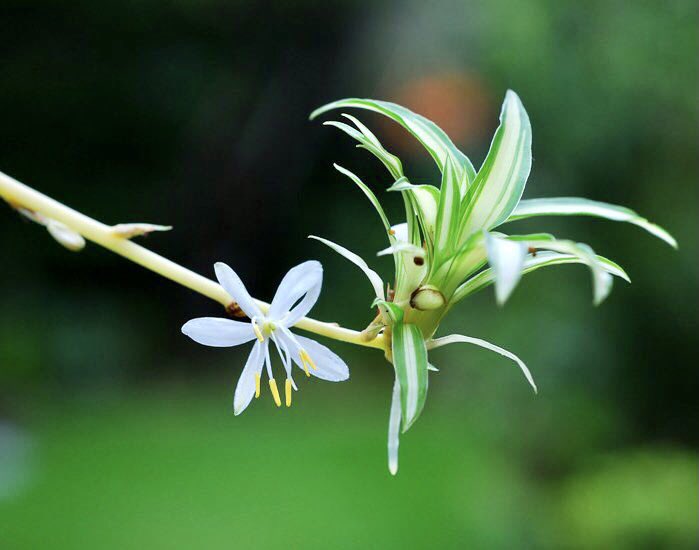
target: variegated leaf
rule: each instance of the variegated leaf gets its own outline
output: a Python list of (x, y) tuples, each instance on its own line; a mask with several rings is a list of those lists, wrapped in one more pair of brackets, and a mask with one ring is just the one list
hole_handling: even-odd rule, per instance
[(436, 218), (435, 239), (434, 243), (435, 255), (439, 254), (445, 256), (452, 252), (458, 238), (458, 234), (460, 218), (460, 191), (458, 177), (455, 167), (450, 155), (447, 155), (440, 188), (438, 209)]
[[(586, 263), (580, 257), (568, 254), (562, 254), (555, 252), (541, 251), (543, 252), (537, 252), (536, 256), (529, 256), (525, 259), (522, 271), (523, 275), (544, 267), (556, 265), (571, 264), (582, 264)], [(464, 298), (485, 288), (494, 283), (495, 279), (495, 272), (491, 269), (486, 269), (464, 282), (455, 292), (450, 303), (456, 303)], [(598, 263), (609, 273), (630, 282), (629, 278), (625, 271), (616, 263), (602, 256), (597, 255), (596, 258)]]
[(500, 125), (495, 134), (486, 158), (467, 194), (464, 198), (462, 240), (477, 230), (494, 228), (508, 218), (521, 198), (531, 167), (531, 125), (527, 114), (517, 94), (510, 90), (506, 94), (500, 117)]
[(642, 228), (677, 249), (677, 242), (666, 230), (642, 217), (634, 211), (625, 207), (597, 201), (574, 197), (560, 197), (558, 198), (549, 198), (529, 199), (520, 201), (515, 209), (505, 222), (509, 222), (536, 216), (555, 216), (578, 215), (598, 217), (614, 221), (627, 222)]
[(400, 384), (401, 396), (401, 404), (403, 432), (407, 431), (418, 417), (424, 405), (427, 393), (428, 377), (428, 367), (426, 347), (420, 330), (416, 325), (399, 323), (393, 326), (392, 347), (393, 364)]

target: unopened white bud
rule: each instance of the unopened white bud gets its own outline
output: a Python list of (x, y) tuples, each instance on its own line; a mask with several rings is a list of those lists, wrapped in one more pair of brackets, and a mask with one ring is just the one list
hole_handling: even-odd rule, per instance
[(72, 230), (62, 223), (54, 220), (46, 220), (46, 228), (50, 235), (60, 244), (69, 250), (77, 252), (83, 249), (86, 243), (83, 237), (78, 233)]

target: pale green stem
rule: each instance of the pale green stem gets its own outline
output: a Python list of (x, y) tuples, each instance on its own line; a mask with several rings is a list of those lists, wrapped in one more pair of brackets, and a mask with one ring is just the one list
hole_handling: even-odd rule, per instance
[[(14, 207), (22, 207), (62, 223), (88, 240), (100, 245), (125, 258), (217, 302), (225, 307), (234, 301), (219, 284), (153, 252), (123, 237), (116, 235), (111, 227), (80, 213), (0, 172), (0, 196)], [(382, 335), (368, 342), (361, 338), (360, 332), (344, 328), (335, 324), (304, 317), (294, 325), (298, 328), (333, 339), (362, 346), (384, 349), (385, 344)], [(266, 312), (269, 307), (268, 303), (256, 300), (261, 309)]]

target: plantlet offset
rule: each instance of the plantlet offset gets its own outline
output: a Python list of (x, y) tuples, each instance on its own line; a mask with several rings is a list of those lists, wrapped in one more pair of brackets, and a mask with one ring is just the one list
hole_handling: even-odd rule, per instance
[(531, 127), (528, 115), (517, 94), (508, 90), (503, 103), (499, 125), (481, 168), (476, 172), (469, 160), (434, 123), (398, 105), (370, 99), (344, 99), (324, 106), (311, 113), (311, 119), (335, 109), (356, 108), (377, 112), (394, 120), (414, 136), (433, 158), (441, 174), (440, 186), (412, 184), (404, 173), (400, 160), (386, 150), (373, 133), (354, 117), (343, 113), (356, 127), (335, 120), (323, 123), (341, 129), (381, 161), (395, 181), (387, 190), (402, 193), (406, 215), (406, 223), (392, 227), (378, 199), (359, 177), (346, 169), (334, 166), (361, 188), (380, 217), (388, 236), (390, 246), (378, 255), (393, 254), (395, 266), (394, 295), (387, 300), (383, 292), (383, 282), (365, 261), (340, 245), (316, 237), (361, 268), (370, 280), (375, 292), (380, 314), (365, 331), (367, 336), (382, 335), (392, 343), (386, 346), (386, 357), (394, 366), (396, 376), (389, 425), (389, 470), (397, 472), (398, 426), (407, 431), (423, 409), (427, 394), (429, 364), (427, 351), (447, 344), (461, 342), (485, 347), (516, 361), (536, 392), (536, 387), (529, 371), (521, 360), (509, 352), (482, 340), (462, 335), (433, 339), (441, 321), (451, 308), (464, 298), (494, 283), (497, 303), (503, 304), (512, 293), (522, 275), (546, 266), (571, 263), (586, 264), (593, 275), (593, 303), (600, 304), (611, 291), (613, 275), (630, 281), (623, 269), (610, 260), (598, 255), (587, 245), (568, 240), (560, 240), (548, 234), (509, 235), (493, 230), (506, 223), (529, 217), (552, 215), (587, 215), (635, 224), (676, 248), (676, 242), (666, 231), (627, 208), (581, 198), (521, 199), (531, 168)]
[(392, 226), (375, 194), (357, 175), (338, 165), (334, 167), (359, 187), (381, 219), (389, 246), (377, 254), (393, 256), (396, 276), (387, 284), (363, 259), (346, 248), (321, 237), (313, 237), (336, 251), (364, 271), (373, 289), (374, 299), (366, 302), (379, 312), (362, 332), (305, 317), (318, 299), (322, 283), (322, 266), (313, 260), (289, 270), (270, 305), (252, 298), (234, 271), (224, 264), (215, 264), (220, 285), (132, 242), (130, 238), (171, 227), (148, 224), (105, 225), (54, 200), (0, 172), (0, 195), (11, 207), (43, 226), (61, 245), (78, 252), (87, 239), (219, 303), (232, 317), (249, 317), (250, 323), (208, 317), (187, 321), (181, 330), (195, 341), (210, 346), (230, 346), (255, 341), (235, 391), (234, 412), (239, 415), (261, 391), (261, 371), (266, 365), (270, 391), (278, 407), (282, 402), (270, 361), (269, 342), (275, 343), (286, 373), (284, 386), (285, 402), (290, 407), (292, 391), (296, 389), (292, 374), (292, 363), (323, 380), (340, 381), (349, 378), (347, 366), (337, 355), (315, 341), (290, 333), (292, 327), (337, 340), (382, 350), (395, 371), (388, 430), (388, 470), (394, 475), (398, 468), (399, 433), (407, 431), (419, 417), (427, 399), (429, 371), (437, 371), (428, 358), (429, 351), (453, 343), (467, 343), (488, 349), (515, 361), (535, 392), (537, 388), (527, 366), (515, 355), (482, 339), (460, 334), (434, 338), (443, 317), (460, 301), (494, 283), (497, 303), (503, 304), (513, 292), (521, 276), (546, 266), (574, 263), (587, 265), (592, 273), (594, 304), (600, 304), (611, 291), (613, 276), (629, 280), (623, 269), (610, 260), (595, 254), (589, 246), (547, 234), (509, 235), (496, 230), (503, 224), (535, 216), (586, 215), (635, 224), (676, 248), (676, 241), (663, 229), (626, 208), (581, 198), (521, 199), (531, 167), (531, 128), (529, 118), (517, 94), (507, 91), (500, 116), (500, 123), (482, 166), (477, 172), (469, 160), (436, 124), (400, 106), (376, 100), (344, 99), (317, 109), (310, 118), (338, 108), (359, 108), (377, 112), (399, 123), (422, 144), (434, 160), (440, 172), (439, 186), (411, 183), (404, 173), (400, 159), (386, 150), (375, 135), (353, 115), (342, 114), (346, 121), (328, 121), (323, 123), (341, 129), (382, 162), (394, 180), (388, 191), (402, 196), (406, 221)]

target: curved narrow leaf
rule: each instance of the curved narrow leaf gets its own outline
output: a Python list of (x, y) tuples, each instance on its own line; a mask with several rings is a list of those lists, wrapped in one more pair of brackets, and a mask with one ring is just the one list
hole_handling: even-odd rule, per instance
[(344, 123), (336, 121), (327, 121), (322, 124), (335, 127), (343, 131), (359, 142), (358, 147), (364, 148), (370, 152), (382, 162), (394, 179), (400, 179), (403, 175), (402, 163), (399, 158), (387, 151), (373, 134), (355, 118), (342, 114), (358, 125), (359, 131)]
[[(566, 254), (560, 254), (556, 252), (539, 252), (534, 256), (528, 256), (524, 262), (522, 273), (524, 275), (543, 267), (555, 265), (572, 264), (584, 264), (583, 260), (577, 256)], [(492, 269), (487, 269), (482, 271), (462, 284), (455, 292), (451, 301), (452, 304), (456, 303), (462, 299), (483, 289), (494, 283), (495, 279), (495, 275)], [(625, 271), (616, 263), (602, 256), (597, 255), (596, 258), (600, 265), (608, 272), (629, 282), (631, 281)]]
[(380, 203), (373, 192), (364, 184), (360, 178), (350, 171), (337, 164), (333, 164), (336, 170), (348, 177), (357, 185), (373, 205), (384, 225), (387, 234), (391, 235), (391, 226)]
[(578, 215), (598, 217), (614, 221), (627, 222), (642, 228), (677, 249), (677, 242), (666, 230), (642, 217), (634, 211), (622, 206), (576, 197), (560, 197), (558, 198), (549, 198), (529, 199), (520, 201), (516, 208), (505, 222), (509, 222), (536, 216), (555, 216)]
[(481, 339), (458, 334), (454, 334), (432, 340), (427, 343), (427, 348), (431, 350), (439, 347), (453, 343), (466, 343), (471, 344), (488, 349), (504, 356), (517, 363), (529, 383), (536, 394), (538, 391), (537, 387), (529, 370), (523, 361), (514, 354), (500, 347)]
[(428, 367), (426, 347), (420, 330), (416, 325), (399, 323), (393, 326), (392, 347), (393, 362), (397, 378), (400, 384), (401, 398), (401, 404), (403, 432), (407, 431), (418, 417), (422, 410), (426, 399), (428, 379)]
[(368, 266), (368, 265), (361, 257), (340, 245), (326, 239), (313, 235), (309, 235), (309, 238), (320, 241), (353, 263), (362, 270), (369, 280), (374, 290), (376, 297), (382, 300), (385, 300), (385, 296), (383, 288), (383, 282), (380, 276)]
[(462, 240), (479, 229), (489, 229), (502, 223), (514, 210), (522, 195), (531, 167), (531, 125), (525, 109), (516, 93), (509, 89), (504, 100), (500, 117), (500, 125), (495, 134), (486, 158), (464, 200), (464, 211)]
[(396, 475), (398, 468), (398, 457), (401, 414), (400, 385), (397, 377), (393, 387), (388, 430), (388, 443), (387, 447), (388, 453), (388, 467), (391, 475)]
[(447, 155), (451, 155), (456, 165), (459, 181), (464, 181), (468, 186), (475, 180), (475, 171), (470, 161), (453, 143), (443, 130), (431, 121), (403, 107), (393, 103), (369, 99), (347, 98), (327, 104), (313, 111), (310, 116), (311, 120), (324, 113), (334, 109), (349, 107), (364, 109), (380, 113), (395, 121), (409, 132), (424, 146), (435, 161), (441, 172), (444, 170)]

